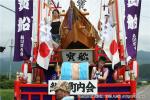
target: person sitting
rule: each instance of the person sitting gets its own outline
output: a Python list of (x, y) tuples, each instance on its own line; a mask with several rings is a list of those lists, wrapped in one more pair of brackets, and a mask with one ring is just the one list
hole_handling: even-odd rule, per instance
[[(126, 82), (130, 81), (130, 73), (133, 72), (135, 80), (136, 78), (137, 80), (138, 70), (138, 64), (136, 60), (131, 58), (129, 55), (126, 60), (127, 64), (128, 65), (122, 65), (122, 66), (115, 69), (113, 77), (114, 77), (114, 81), (115, 79), (118, 83), (118, 79), (119, 81), (121, 76), (121, 79), (126, 81)], [(129, 74), (125, 74), (128, 70)]]
[(108, 68), (106, 68), (104, 67), (106, 60), (106, 58), (104, 57), (100, 57), (98, 63), (97, 61), (97, 66), (95, 67), (93, 67), (91, 78), (92, 79), (97, 79), (99, 83), (106, 83), (106, 80), (108, 76), (109, 72)]
[(116, 67), (113, 74), (113, 79), (116, 81), (114, 82), (120, 83), (124, 82), (125, 78), (125, 76), (126, 66), (124, 65), (120, 65)]
[(60, 14), (58, 10), (56, 9), (55, 8), (52, 12), (52, 20), (51, 27), (52, 27), (51, 31), (52, 35), (52, 39), (56, 42), (59, 43), (60, 37), (59, 30), (61, 22), (60, 19)]

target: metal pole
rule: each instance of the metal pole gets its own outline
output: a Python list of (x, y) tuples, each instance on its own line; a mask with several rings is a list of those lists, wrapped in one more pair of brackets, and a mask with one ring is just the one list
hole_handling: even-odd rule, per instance
[(10, 61), (9, 74), (9, 80), (11, 80), (11, 76), (12, 68), (12, 51), (14, 46), (13, 45), (13, 39), (11, 39), (11, 45), (9, 46), (10, 48)]
[[(10, 48), (10, 65), (9, 76), (9, 80), (11, 80), (11, 72), (12, 68), (11, 70), (12, 64), (12, 50), (14, 46), (13, 45), (13, 39), (11, 39), (11, 45), (9, 46)], [(4, 8), (14, 13), (17, 13), (15, 11), (1, 4), (0, 3), (0, 7)]]

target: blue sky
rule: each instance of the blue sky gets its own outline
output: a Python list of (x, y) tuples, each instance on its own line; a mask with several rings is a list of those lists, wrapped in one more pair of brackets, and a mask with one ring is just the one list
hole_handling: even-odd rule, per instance
[[(3, 55), (7, 55), (10, 49), (8, 49), (9, 47), (11, 38), (14, 39), (15, 33), (15, 13), (9, 11), (1, 7), (0, 8), (0, 41), (0, 46), (7, 46), (7, 48)], [(150, 24), (150, 0), (142, 0), (141, 15), (140, 23), (139, 34), (138, 50), (150, 51), (150, 34), (149, 30)], [(99, 18), (99, 1), (101, 0), (87, 0), (88, 2), (86, 4), (85, 8), (87, 8), (91, 15), (87, 17), (96, 27), (97, 21)], [(13, 10), (15, 10), (15, 0), (0, 0), (0, 4), (5, 6)], [(61, 1), (62, 1), (61, 6), (65, 9), (67, 9), (69, 2), (69, 0), (59, 0)], [(122, 4), (124, 0), (120, 0), (120, 1)], [(74, 0), (76, 1), (78, 0)]]

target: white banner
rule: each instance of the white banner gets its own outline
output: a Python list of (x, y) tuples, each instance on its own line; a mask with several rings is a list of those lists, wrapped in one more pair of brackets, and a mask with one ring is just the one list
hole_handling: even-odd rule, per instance
[(49, 80), (48, 85), (48, 94), (50, 95), (54, 95), (55, 93), (54, 88), (58, 82), (63, 81), (64, 81), (68, 82), (71, 86), (71, 90), (70, 94), (73, 95), (96, 95), (98, 90), (97, 85), (97, 80)]

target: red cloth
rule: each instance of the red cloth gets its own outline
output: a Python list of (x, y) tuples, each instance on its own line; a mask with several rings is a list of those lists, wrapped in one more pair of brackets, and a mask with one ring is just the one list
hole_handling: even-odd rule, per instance
[(118, 80), (120, 78), (118, 77), (122, 75), (124, 79), (125, 69), (126, 71), (126, 66), (122, 66), (122, 67), (117, 68), (114, 73), (113, 76), (114, 80)]
[(133, 70), (133, 60), (131, 60), (128, 64), (128, 65), (130, 68), (130, 70)]
[[(124, 74), (125, 76), (126, 66), (122, 66), (122, 67), (117, 68), (115, 72), (114, 71), (114, 76), (113, 76), (115, 79), (119, 77), (117, 76), (123, 75), (123, 77), (125, 77)], [(137, 60), (131, 60), (128, 64), (128, 65), (130, 69), (130, 70), (134, 70), (133, 66), (133, 62)], [(135, 71), (136, 75), (138, 75), (138, 64), (137, 67), (137, 71), (136, 73)], [(135, 77), (137, 78), (137, 76)], [(117, 73), (117, 74), (116, 75), (116, 73)]]
[(125, 76), (124, 75), (126, 68), (126, 66), (124, 66), (118, 69), (118, 76), (121, 75)]
[[(123, 75), (124, 76), (126, 70), (126, 66), (122, 66), (122, 67), (117, 69), (118, 75), (119, 77), (119, 75)], [(128, 65), (131, 71), (132, 69), (133, 71), (133, 61), (128, 64)]]
[(33, 62), (35, 63), (37, 59), (38, 51), (38, 47), (34, 47), (33, 50)]
[[(138, 75), (138, 64), (136, 60), (131, 60), (128, 64), (129, 68), (130, 66), (130, 70), (132, 70), (134, 72), (135, 76), (136, 79)], [(135, 61), (136, 65), (134, 67), (134, 63)]]
[(120, 59), (123, 61), (125, 59), (124, 54), (124, 46), (122, 45), (120, 45)]
[(30, 62), (28, 65), (28, 73), (32, 73), (32, 67)]
[[(32, 68), (31, 63), (26, 63), (28, 66), (28, 73), (32, 73)], [(23, 63), (21, 69), (22, 72), (24, 72), (24, 67), (25, 63)]]
[(33, 80), (36, 81), (36, 77), (39, 76), (40, 78), (41, 83), (42, 82), (45, 81), (45, 77), (43, 69), (36, 67), (37, 68), (33, 68)]

